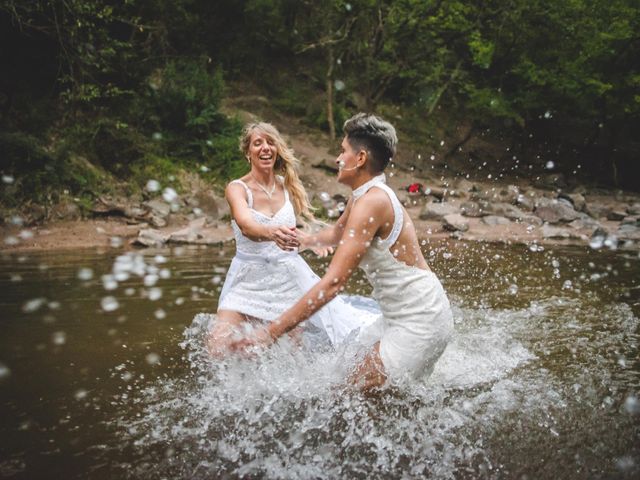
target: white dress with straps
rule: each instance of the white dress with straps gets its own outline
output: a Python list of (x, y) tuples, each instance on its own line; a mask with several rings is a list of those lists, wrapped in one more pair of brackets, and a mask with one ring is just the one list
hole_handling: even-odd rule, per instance
[[(236, 254), (232, 261), (219, 297), (218, 310), (232, 310), (268, 322), (274, 320), (293, 305), (321, 279), (314, 273), (297, 251), (289, 252), (284, 251), (271, 241), (256, 242), (243, 235), (236, 222), (232, 220), (232, 226), (236, 242)], [(324, 332), (333, 345), (339, 344), (355, 330), (373, 323), (381, 315), (374, 301), (360, 297), (351, 297), (347, 300), (342, 295), (327, 304), (307, 321)], [(296, 224), (295, 213), (286, 188), (284, 190), (285, 200), (283, 205), (272, 217), (253, 209), (253, 194), (246, 184), (240, 180), (233, 180), (245, 188), (248, 205), (256, 222), (267, 225), (284, 225), (292, 227)], [(279, 182), (283, 182), (282, 177), (277, 177)]]
[(373, 296), (381, 308), (382, 317), (375, 327), (377, 332), (368, 334), (380, 339), (380, 355), (387, 374), (391, 377), (407, 375), (414, 377), (429, 375), (445, 348), (453, 332), (453, 320), (449, 302), (442, 286), (435, 274), (431, 271), (408, 265), (396, 258), (390, 250), (400, 236), (404, 222), (404, 211), (393, 190), (386, 185), (384, 173), (353, 191), (354, 203), (371, 188), (379, 188), (387, 193), (394, 210), (394, 222), (390, 235), (384, 239), (376, 237), (364, 256), (360, 264), (373, 288)]

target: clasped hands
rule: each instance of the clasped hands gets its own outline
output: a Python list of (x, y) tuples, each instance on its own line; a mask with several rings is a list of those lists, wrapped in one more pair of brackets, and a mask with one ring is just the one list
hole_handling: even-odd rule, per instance
[(292, 251), (297, 250), (302, 251), (306, 249), (310, 249), (319, 257), (325, 257), (333, 253), (333, 247), (313, 245), (310, 235), (294, 227), (290, 227), (283, 225), (273, 226), (270, 236), (270, 239), (275, 242), (278, 247), (286, 251)]

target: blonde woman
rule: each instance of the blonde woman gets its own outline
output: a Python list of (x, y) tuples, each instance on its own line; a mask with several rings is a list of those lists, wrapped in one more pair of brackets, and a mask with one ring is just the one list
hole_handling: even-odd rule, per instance
[[(296, 171), (299, 162), (276, 128), (268, 123), (252, 123), (245, 126), (239, 147), (250, 164), (250, 173), (228, 184), (225, 195), (230, 207), (236, 244), (236, 254), (231, 264), (220, 295), (216, 320), (209, 334), (208, 349), (213, 356), (224, 355), (234, 340), (235, 333), (242, 334), (241, 329), (247, 322), (268, 324), (297, 302), (319, 279), (298, 253), (300, 235), (296, 228), (296, 217), (312, 222), (313, 217), (309, 200)], [(361, 325), (367, 314), (359, 315), (359, 325), (355, 324), (356, 315), (342, 299), (337, 298), (308, 321), (332, 343), (338, 343), (348, 335), (351, 330)]]

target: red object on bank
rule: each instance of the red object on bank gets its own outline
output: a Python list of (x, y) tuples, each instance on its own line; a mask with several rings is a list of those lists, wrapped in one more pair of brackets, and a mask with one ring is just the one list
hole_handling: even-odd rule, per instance
[(408, 192), (411, 193), (417, 193), (423, 190), (423, 186), (419, 183), (413, 183), (408, 186)]

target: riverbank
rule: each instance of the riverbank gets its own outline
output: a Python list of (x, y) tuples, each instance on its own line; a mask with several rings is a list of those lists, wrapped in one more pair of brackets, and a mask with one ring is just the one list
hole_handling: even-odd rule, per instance
[[(500, 165), (500, 148), (479, 138), (467, 143), (464, 153), (448, 155), (435, 151), (428, 161), (416, 162), (422, 156), (416, 139), (406, 138), (397, 156), (387, 170), (387, 180), (409, 212), (421, 240), (449, 238), (487, 242), (518, 243), (530, 246), (567, 244), (640, 251), (640, 193), (601, 189), (581, 184), (557, 171), (552, 164), (545, 173), (505, 174), (504, 165)], [(45, 214), (3, 214), (4, 224), (0, 226), (0, 251), (27, 251), (128, 246), (132, 248), (168, 244), (218, 244), (233, 241), (228, 206), (221, 194), (222, 186), (211, 185), (192, 172), (175, 181), (179, 184), (162, 185), (151, 177), (145, 191), (136, 196), (98, 197), (84, 217), (80, 219), (78, 199), (67, 197)], [(331, 221), (335, 219), (350, 193), (348, 188), (336, 182), (334, 141), (319, 131), (307, 128), (294, 118), (280, 113), (251, 96), (235, 98), (224, 105), (224, 112), (245, 122), (268, 117), (283, 133), (301, 161), (300, 176), (320, 216)], [(480, 155), (488, 160), (475, 169), (468, 167), (465, 154)], [(266, 111), (250, 112), (244, 108), (266, 105)]]

